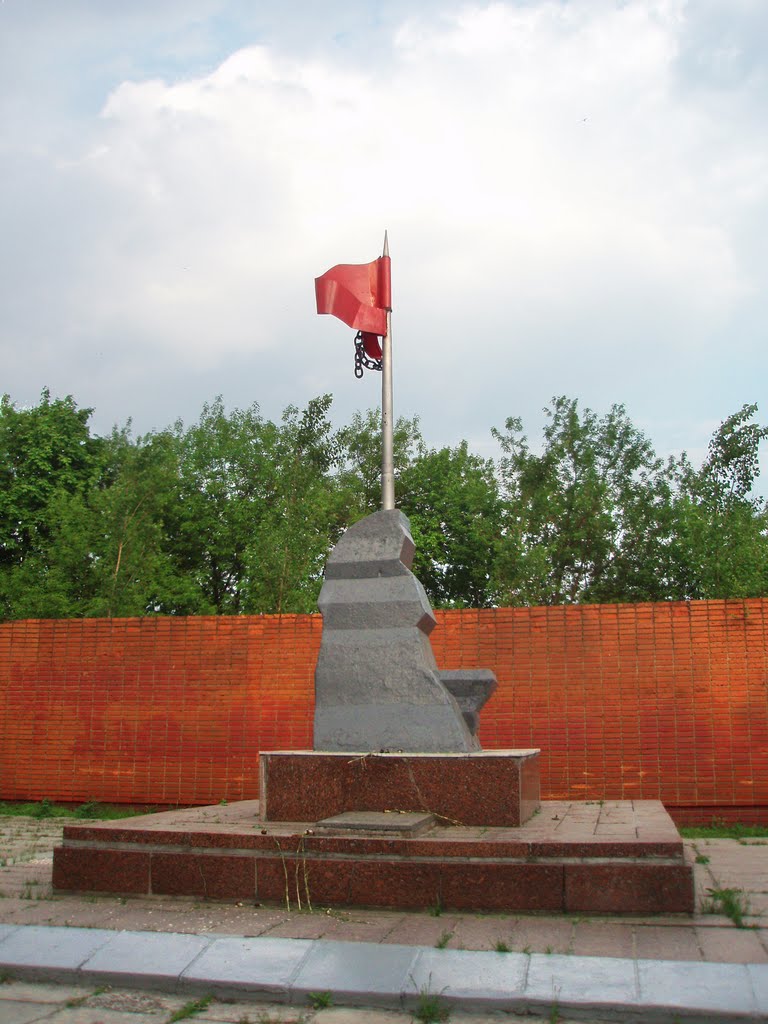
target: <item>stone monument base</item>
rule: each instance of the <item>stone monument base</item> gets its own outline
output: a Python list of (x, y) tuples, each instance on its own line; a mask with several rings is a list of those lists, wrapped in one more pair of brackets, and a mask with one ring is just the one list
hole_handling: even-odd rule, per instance
[(264, 804), (254, 801), (167, 812), (118, 821), (67, 823), (62, 845), (54, 851), (53, 888), (61, 890), (275, 902), (294, 910), (332, 905), (472, 911), (623, 914), (692, 913), (694, 908), (693, 870), (675, 826), (659, 801), (538, 802), (537, 750), (442, 755), (267, 752), (262, 757)]
[(260, 753), (260, 814), (263, 821), (316, 821), (346, 812), (428, 812), (445, 824), (472, 826), (520, 826), (538, 810), (540, 803), (538, 749), (518, 750), (493, 750), (446, 754), (425, 754), (394, 752), (363, 753), (308, 751), (273, 751)]

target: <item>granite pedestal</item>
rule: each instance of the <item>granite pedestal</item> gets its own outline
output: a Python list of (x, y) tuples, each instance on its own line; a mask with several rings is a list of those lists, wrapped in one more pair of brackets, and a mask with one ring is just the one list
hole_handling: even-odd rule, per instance
[(627, 801), (598, 803), (542, 802), (539, 811), (518, 827), (452, 825), (436, 817), (433, 823), (404, 822), (400, 829), (398, 811), (374, 812), (394, 821), (361, 820), (334, 824), (315, 815), (302, 822), (260, 821), (257, 800), (227, 805), (167, 812), (120, 821), (88, 822), (65, 825), (63, 843), (54, 853), (53, 885), (58, 890), (189, 897), (278, 903), (293, 908), (339, 905), (479, 911), (620, 914), (690, 913), (694, 909), (693, 870), (684, 860), (682, 840), (662, 805), (656, 801)]

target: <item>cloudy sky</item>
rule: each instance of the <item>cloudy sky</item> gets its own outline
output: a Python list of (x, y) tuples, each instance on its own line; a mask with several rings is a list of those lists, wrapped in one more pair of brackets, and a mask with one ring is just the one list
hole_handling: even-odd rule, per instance
[(761, 403), (760, 422), (768, 421), (768, 287), (768, 4), (763, 0), (323, 0), (0, 0), (0, 389), (20, 405), (35, 404), (43, 386), (95, 409), (93, 427), (102, 434), (131, 416), (137, 433), (198, 417), (202, 403), (220, 393), (229, 408), (258, 402), (267, 417), (331, 391), (337, 423), (379, 402), (379, 375), (353, 379), (351, 329), (315, 312), (313, 278), (338, 262), (363, 263), (378, 257), (386, 227), (393, 261), (395, 413), (418, 416), (430, 444), (454, 444), (465, 437), (479, 454), (494, 454), (489, 428), (520, 414), (532, 438), (541, 432), (543, 405), (563, 393), (600, 412), (619, 401), (662, 453), (685, 449), (697, 460), (720, 421), (747, 401)]

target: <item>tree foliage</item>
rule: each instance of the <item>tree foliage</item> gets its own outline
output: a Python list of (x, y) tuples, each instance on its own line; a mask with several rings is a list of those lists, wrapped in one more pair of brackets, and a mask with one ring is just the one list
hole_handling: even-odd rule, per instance
[[(18, 409), (7, 395), (0, 402), (0, 614), (3, 618), (307, 612), (315, 609), (327, 555), (345, 527), (380, 506), (380, 414), (368, 410), (337, 431), (330, 423), (331, 396), (314, 398), (304, 409), (289, 406), (278, 423), (263, 417), (258, 405), (228, 412), (220, 398), (204, 406), (198, 420), (134, 438), (129, 425), (104, 438), (91, 435), (89, 409), (79, 409), (72, 396), (53, 400), (46, 389), (34, 409)], [(396, 421), (394, 447), (397, 505), (409, 516), (417, 548), (414, 568), (434, 605), (451, 607), (679, 599), (760, 595), (768, 593), (768, 510), (753, 490), (768, 429), (754, 422), (757, 406), (747, 404), (720, 424), (698, 469), (684, 456), (662, 460), (620, 404), (601, 416), (570, 398), (556, 397), (549, 406), (541, 443), (530, 444), (517, 417), (493, 432), (502, 452), (498, 462), (472, 454), (466, 443), (438, 449), (426, 446), (415, 418)]]

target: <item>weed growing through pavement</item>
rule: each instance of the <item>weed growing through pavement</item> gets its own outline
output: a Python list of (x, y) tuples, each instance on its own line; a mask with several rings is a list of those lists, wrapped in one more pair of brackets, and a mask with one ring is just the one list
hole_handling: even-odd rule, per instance
[(443, 911), (442, 902), (439, 894), (436, 898), (435, 903), (429, 908), (429, 912), (430, 916), (437, 917), (441, 916)]
[(494, 950), (499, 953), (508, 953), (512, 951), (510, 946), (502, 940), (497, 940), (494, 946)]
[(308, 997), (313, 1009), (318, 1010), (330, 1007), (333, 1003), (333, 997), (331, 991), (323, 991), (321, 992), (310, 992)]
[(175, 1024), (179, 1021), (191, 1018), (204, 1011), (209, 1006), (212, 1001), (213, 997), (209, 995), (200, 999), (188, 1002), (178, 1010), (174, 1012), (168, 1020), (167, 1024)]
[(437, 941), (435, 945), (437, 949), (445, 949), (452, 936), (452, 931), (443, 931), (440, 937)]
[(59, 818), (106, 819), (111, 820), (152, 813), (158, 809), (154, 806), (136, 807), (132, 806), (100, 804), (96, 801), (88, 801), (74, 808), (70, 805), (59, 805), (45, 799), (39, 802), (0, 802), (0, 817), (29, 817), (41, 819)]
[(695, 862), (699, 864), (708, 864), (710, 861), (710, 857), (704, 854), (698, 853), (695, 858)]
[(450, 1015), (449, 1009), (440, 1001), (439, 996), (431, 993), (426, 989), (422, 989), (414, 1012), (414, 1019), (424, 1024), (439, 1024), (448, 1020)]
[(745, 927), (743, 918), (749, 913), (749, 900), (743, 890), (736, 888), (713, 889), (707, 888), (708, 897), (702, 902), (702, 912), (716, 914), (720, 913), (730, 918), (739, 929)]
[(679, 827), (679, 833), (685, 838), (731, 838), (739, 840), (747, 838), (768, 838), (768, 825), (747, 825), (739, 823), (727, 823), (720, 819), (714, 818), (709, 826), (699, 826)]

